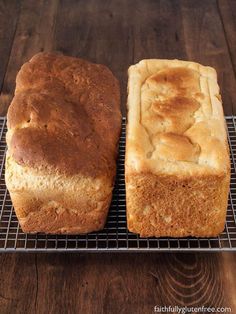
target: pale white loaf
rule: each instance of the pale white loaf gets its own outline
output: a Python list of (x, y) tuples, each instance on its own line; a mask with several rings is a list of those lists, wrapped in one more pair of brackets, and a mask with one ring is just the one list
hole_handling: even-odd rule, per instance
[(128, 97), (128, 116), (125, 171), (128, 227), (130, 231), (138, 233), (142, 236), (164, 236), (177, 237), (192, 236), (205, 237), (216, 236), (224, 229), (230, 178), (230, 163), (224, 117), (216, 72), (213, 68), (204, 66), (197, 63), (177, 60), (143, 60), (129, 68)]

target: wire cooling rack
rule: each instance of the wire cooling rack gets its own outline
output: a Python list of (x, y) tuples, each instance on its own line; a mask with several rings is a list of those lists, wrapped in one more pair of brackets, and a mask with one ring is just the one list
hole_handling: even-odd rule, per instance
[(236, 251), (236, 170), (236, 117), (232, 116), (226, 117), (231, 155), (231, 185), (227, 213), (227, 220), (225, 229), (218, 237), (206, 239), (198, 238), (140, 238), (138, 235), (128, 232), (126, 225), (126, 213), (125, 192), (124, 169), (125, 143), (125, 119), (123, 120), (121, 137), (119, 147), (119, 155), (116, 181), (111, 205), (106, 225), (102, 231), (83, 235), (64, 235), (26, 234), (22, 232), (13, 208), (9, 194), (6, 188), (4, 177), (5, 166), (4, 165), (6, 149), (5, 137), (6, 133), (6, 118), (0, 118), (0, 252), (29, 251), (39, 251), (43, 252), (58, 251), (110, 252), (142, 252), (167, 251)]

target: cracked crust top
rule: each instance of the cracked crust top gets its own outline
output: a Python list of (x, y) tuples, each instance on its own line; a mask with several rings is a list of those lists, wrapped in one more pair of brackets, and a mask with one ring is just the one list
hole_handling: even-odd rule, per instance
[(167, 174), (186, 175), (196, 174), (203, 175), (210, 173), (223, 174), (229, 172), (229, 156), (224, 117), (216, 72), (213, 68), (204, 66), (197, 63), (177, 60), (156, 60), (143, 60), (129, 68), (128, 99), (128, 116), (126, 162), (126, 172), (147, 172)]
[(109, 175), (115, 171), (115, 161), (121, 122), (119, 86), (117, 81), (108, 68), (102, 65), (93, 64), (84, 60), (53, 53), (39, 53), (28, 62), (23, 65), (17, 76), (15, 96), (9, 108), (7, 118), (8, 129), (7, 140), (10, 155), (20, 165), (47, 172), (51, 170), (59, 174), (71, 175), (79, 173), (90, 176)]

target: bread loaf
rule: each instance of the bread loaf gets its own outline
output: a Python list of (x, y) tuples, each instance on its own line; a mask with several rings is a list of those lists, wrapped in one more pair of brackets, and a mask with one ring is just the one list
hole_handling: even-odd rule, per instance
[(224, 229), (230, 178), (230, 162), (225, 123), (216, 72), (213, 68), (191, 62), (175, 60), (143, 60), (129, 68), (128, 95), (128, 116), (125, 171), (128, 230), (146, 237), (153, 236), (183, 237), (187, 236), (204, 237), (216, 236)]
[(20, 224), (24, 232), (65, 233), (73, 234), (78, 233), (85, 233), (102, 229), (105, 223), (112, 195), (113, 184), (116, 170), (117, 147), (121, 124), (120, 99), (118, 82), (107, 67), (91, 63), (84, 60), (51, 53), (39, 53), (28, 62), (23, 65), (17, 76), (15, 95), (8, 112), (7, 119), (8, 130), (7, 135), (8, 150), (6, 160), (6, 182)]

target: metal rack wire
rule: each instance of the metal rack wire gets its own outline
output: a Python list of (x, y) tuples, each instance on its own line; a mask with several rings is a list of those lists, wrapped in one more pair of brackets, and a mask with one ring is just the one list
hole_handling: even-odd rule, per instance
[(225, 228), (219, 237), (206, 239), (194, 238), (141, 238), (137, 235), (129, 232), (126, 227), (126, 213), (125, 192), (124, 169), (125, 141), (125, 119), (123, 120), (122, 131), (119, 147), (119, 155), (116, 181), (111, 205), (106, 225), (102, 231), (83, 235), (53, 235), (37, 234), (35, 235), (23, 233), (20, 227), (12, 205), (10, 197), (5, 184), (4, 177), (5, 165), (4, 165), (6, 149), (5, 137), (6, 133), (6, 118), (0, 118), (0, 252), (29, 251), (43, 252), (60, 251), (109, 252), (143, 252), (166, 251), (236, 251), (236, 170), (236, 117), (232, 116), (227, 116), (226, 118), (231, 155), (231, 185), (227, 213), (227, 220)]

